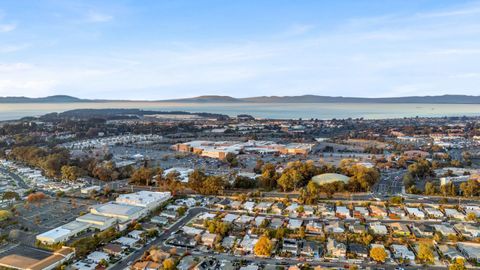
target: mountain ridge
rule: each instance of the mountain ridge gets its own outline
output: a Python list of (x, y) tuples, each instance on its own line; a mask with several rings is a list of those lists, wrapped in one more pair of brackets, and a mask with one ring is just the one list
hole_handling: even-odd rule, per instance
[(359, 97), (328, 96), (312, 95), (288, 96), (262, 96), (242, 98), (237, 98), (229, 96), (211, 95), (205, 95), (196, 97), (161, 100), (117, 100), (95, 99), (84, 99), (66, 95), (54, 95), (43, 97), (35, 98), (20, 96), (16, 96), (0, 97), (0, 103), (68, 103), (91, 102), (165, 102), (188, 103), (410, 103), (443, 104), (480, 104), (480, 96), (466, 95), (446, 95), (424, 96), (388, 97), (375, 98)]

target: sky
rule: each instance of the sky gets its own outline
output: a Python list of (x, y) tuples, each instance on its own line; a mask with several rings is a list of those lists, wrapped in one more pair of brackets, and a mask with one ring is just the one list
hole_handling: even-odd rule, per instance
[(36, 0), (2, 0), (0, 4), (0, 96), (25, 96), (36, 97), (63, 94), (84, 98), (154, 100), (210, 95), (226, 95), (236, 97), (302, 95), (307, 94), (337, 96), (376, 97), (457, 94), (480, 95), (480, 1), (442, 0), (344, 0), (340, 1), (314, 0), (245, 0), (239, 1), (217, 0), (104, 0), (100, 1)]

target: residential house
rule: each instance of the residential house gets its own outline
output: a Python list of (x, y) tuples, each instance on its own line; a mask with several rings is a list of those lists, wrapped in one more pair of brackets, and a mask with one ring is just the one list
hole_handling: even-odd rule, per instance
[(320, 221), (310, 220), (306, 225), (306, 231), (307, 233), (316, 234), (323, 234), (323, 225)]
[(406, 225), (402, 223), (397, 222), (389, 224), (391, 230), (394, 236), (410, 236), (410, 231)]
[(329, 238), (327, 244), (327, 251), (328, 255), (333, 257), (340, 258), (346, 258), (347, 248), (345, 244), (337, 241), (331, 238)]
[(435, 230), (433, 227), (427, 224), (425, 224), (419, 223), (421, 224), (415, 223), (417, 224), (412, 224), (411, 227), (412, 231), (416, 237), (433, 237)]
[(440, 219), (444, 217), (444, 214), (438, 209), (430, 207), (425, 207), (424, 210), (428, 217), (432, 219)]
[(372, 232), (373, 233), (379, 235), (387, 235), (388, 233), (387, 227), (384, 225), (378, 222), (374, 222), (376, 223), (370, 223), (369, 227)]
[(446, 216), (452, 219), (463, 220), (465, 219), (465, 215), (464, 214), (459, 212), (457, 209), (449, 208), (445, 208), (444, 211)]
[(368, 208), (360, 206), (355, 206), (353, 210), (353, 216), (358, 219), (366, 218), (369, 214)]
[(261, 202), (255, 206), (255, 210), (257, 211), (264, 212), (268, 212), (272, 205), (272, 203), (270, 202)]
[(472, 243), (462, 242), (457, 244), (457, 247), (459, 250), (467, 259), (476, 261), (477, 263), (480, 262), (480, 244), (476, 243)]
[(299, 244), (298, 240), (294, 239), (285, 238), (283, 239), (282, 252), (283, 252), (292, 254), (296, 256), (299, 252)]
[(102, 250), (106, 253), (110, 255), (116, 256), (120, 256), (122, 253), (124, 249), (121, 245), (117, 244), (109, 243), (105, 245)]
[(364, 233), (367, 231), (366, 226), (360, 223), (356, 222), (357, 223), (351, 224), (349, 225), (349, 229), (351, 232), (359, 234)]
[(304, 220), (298, 219), (290, 219), (288, 223), (288, 228), (292, 230), (295, 230), (300, 229), (301, 225), (302, 227), (303, 221)]
[(255, 202), (250, 201), (246, 201), (248, 202), (245, 202), (242, 206), (243, 209), (249, 212), (253, 212), (255, 207)]
[(425, 213), (418, 208), (414, 207), (405, 207), (405, 210), (409, 216), (414, 218), (423, 219), (425, 218)]
[(477, 226), (467, 223), (458, 223), (454, 225), (454, 229), (458, 232), (465, 237), (470, 239), (480, 237), (480, 228)]
[(218, 236), (219, 235), (212, 233), (206, 232), (202, 234), (201, 240), (203, 244), (204, 245), (209, 247), (213, 247), (214, 244)]
[(351, 218), (350, 211), (347, 207), (343, 206), (337, 206), (336, 209), (336, 216), (343, 219)]
[(454, 246), (445, 244), (443, 244), (437, 246), (439, 252), (447, 259), (452, 262), (458, 260), (456, 259), (460, 259), (464, 260), (465, 258)]
[(335, 221), (333, 222), (329, 222), (329, 223), (325, 225), (325, 231), (329, 233), (337, 234), (345, 232), (344, 222)]
[(380, 218), (384, 218), (388, 216), (388, 214), (385, 208), (375, 205), (371, 205), (370, 208), (370, 215), (373, 217)]
[(361, 244), (355, 243), (350, 243), (348, 247), (348, 251), (350, 255), (351, 253), (354, 257), (359, 258), (368, 258), (369, 256), (368, 248), (365, 246)]
[(457, 234), (455, 230), (451, 227), (443, 224), (437, 224), (433, 225), (436, 231), (441, 233), (443, 236), (447, 237), (451, 235), (455, 236)]
[(408, 260), (412, 262), (415, 260), (415, 255), (411, 250), (410, 251), (406, 245), (402, 245), (394, 244), (390, 246), (390, 247), (392, 251), (393, 255), (394, 258), (404, 260)]

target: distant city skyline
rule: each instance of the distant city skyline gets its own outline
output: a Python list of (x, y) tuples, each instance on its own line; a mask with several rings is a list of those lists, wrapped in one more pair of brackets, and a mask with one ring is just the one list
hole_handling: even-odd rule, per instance
[(480, 95), (480, 1), (436, 1), (430, 0), (408, 1), (289, 1), (283, 0), (247, 1), (193, 0), (167, 1), (62, 1), (58, 0), (38, 1), (5, 0), (0, 7), (0, 96), (19, 96), (38, 97), (63, 94), (81, 98), (154, 100), (180, 98), (208, 95), (220, 95), (237, 97), (314, 95), (360, 97), (387, 97), (455, 94)]

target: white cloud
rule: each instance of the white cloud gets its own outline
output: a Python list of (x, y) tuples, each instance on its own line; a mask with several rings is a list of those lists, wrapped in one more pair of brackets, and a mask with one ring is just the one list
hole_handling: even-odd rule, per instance
[(89, 11), (87, 15), (87, 22), (95, 23), (108, 22), (112, 20), (113, 20), (114, 17), (111, 15), (95, 11)]
[(31, 45), (25, 44), (18, 44), (4, 45), (0, 44), (0, 53), (11, 53), (16, 52), (27, 48)]
[(0, 63), (0, 72), (14, 72), (26, 70), (30, 69), (34, 66), (32, 65), (27, 63), (23, 63), (19, 62), (20, 63), (12, 63), (4, 64)]
[(10, 32), (16, 29), (17, 25), (13, 23), (9, 23), (11, 24), (0, 24), (0, 33), (3, 33)]

